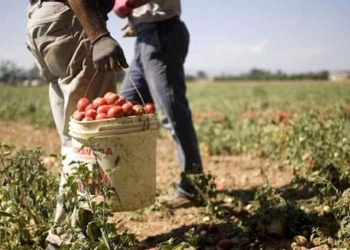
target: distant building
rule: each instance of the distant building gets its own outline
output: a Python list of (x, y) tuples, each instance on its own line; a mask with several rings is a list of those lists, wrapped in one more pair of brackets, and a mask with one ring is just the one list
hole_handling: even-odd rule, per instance
[(40, 79), (30, 79), (32, 80), (27, 79), (23, 81), (22, 84), (22, 85), (27, 87), (32, 86), (33, 86), (33, 87), (42, 85), (45, 83)]
[(43, 81), (39, 79), (33, 79), (31, 82), (31, 86), (38, 86), (43, 85)]
[(26, 87), (30, 86), (30, 80), (27, 79), (23, 81), (22, 84), (22, 85)]
[(336, 72), (333, 72), (329, 73), (329, 80), (332, 81), (345, 81), (350, 79), (350, 71), (340, 71)]

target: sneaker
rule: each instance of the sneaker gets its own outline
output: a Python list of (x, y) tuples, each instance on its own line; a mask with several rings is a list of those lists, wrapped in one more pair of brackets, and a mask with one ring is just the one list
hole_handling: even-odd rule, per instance
[(173, 209), (183, 208), (187, 208), (192, 206), (196, 206), (198, 205), (196, 201), (195, 200), (188, 197), (182, 195), (176, 192), (174, 192), (174, 193), (160, 197), (159, 200), (160, 204), (161, 204), (166, 207)]

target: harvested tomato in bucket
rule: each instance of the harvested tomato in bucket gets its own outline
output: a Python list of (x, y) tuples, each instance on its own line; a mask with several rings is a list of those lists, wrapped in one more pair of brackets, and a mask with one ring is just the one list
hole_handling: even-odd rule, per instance
[[(122, 104), (105, 104), (104, 100), (99, 99), (100, 105), (93, 102), (89, 103), (84, 102), (85, 108), (83, 112), (78, 109), (71, 117), (69, 125), (69, 133), (72, 138), (72, 143), (73, 151), (69, 157), (75, 161), (86, 162), (91, 169), (97, 164), (101, 169), (104, 178), (108, 178), (107, 182), (114, 188), (118, 196), (107, 201), (113, 211), (131, 211), (143, 208), (151, 205), (155, 202), (156, 192), (156, 139), (158, 127), (158, 121), (155, 113), (147, 113), (146, 105), (143, 105), (134, 103), (120, 111), (119, 109), (110, 111), (114, 107), (119, 107), (128, 102), (124, 100)], [(86, 117), (86, 108), (91, 108), (90, 104), (95, 104), (96, 114), (90, 111), (91, 114), (95, 114), (95, 118), (85, 119)], [(144, 112), (140, 111), (138, 107), (136, 112), (129, 111), (136, 105), (144, 106)], [(98, 120), (96, 117), (100, 114), (104, 114), (108, 117)], [(110, 105), (109, 108), (104, 107), (97, 110), (103, 105)], [(89, 147), (84, 146), (89, 142)], [(110, 95), (111, 100), (114, 98)], [(79, 116), (75, 113), (79, 112)]]

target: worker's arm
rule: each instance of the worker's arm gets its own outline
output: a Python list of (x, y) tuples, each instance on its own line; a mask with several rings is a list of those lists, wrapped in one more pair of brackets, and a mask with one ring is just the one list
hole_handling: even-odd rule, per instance
[(94, 0), (68, 0), (68, 2), (76, 17), (77, 17), (90, 41), (92, 41), (99, 36), (105, 33), (108, 33), (105, 21), (101, 12), (98, 5), (98, 1)]
[(105, 20), (104, 19), (104, 15), (101, 11), (98, 4), (98, 0), (68, 0), (69, 5), (82, 26), (85, 32), (93, 47), (92, 58), (95, 64), (99, 70), (108, 71), (112, 70), (119, 71), (121, 70), (121, 66), (127, 68), (128, 66), (123, 51), (118, 42), (113, 39), (110, 35), (107, 29)]
[(116, 0), (115, 3), (113, 10), (119, 17), (124, 18), (130, 14), (134, 8), (140, 7), (141, 6), (151, 1), (149, 0)]

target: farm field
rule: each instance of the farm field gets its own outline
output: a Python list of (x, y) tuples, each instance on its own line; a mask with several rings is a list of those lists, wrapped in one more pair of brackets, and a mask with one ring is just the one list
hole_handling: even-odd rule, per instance
[[(350, 249), (350, 199), (348, 189), (350, 185), (349, 173), (350, 141), (349, 119), (350, 113), (350, 81), (341, 83), (304, 81), (300, 82), (196, 82), (188, 84), (188, 94), (202, 153), (205, 173), (210, 185), (204, 186), (204, 206), (170, 210), (157, 203), (150, 207), (139, 211), (118, 213), (114, 214), (112, 219), (116, 224), (119, 232), (133, 233), (137, 240), (149, 248), (168, 249), (330, 249)], [(11, 159), (17, 151), (41, 148), (40, 158), (47, 170), (58, 180), (59, 161), (50, 155), (59, 153), (59, 139), (54, 127), (48, 103), (48, 87), (18, 87), (0, 86), (0, 156), (1, 160), (0, 169), (7, 165), (14, 169), (6, 169), (12, 173), (22, 168), (18, 165), (7, 163), (4, 159)], [(157, 189), (159, 195), (166, 194), (179, 174), (176, 156), (172, 142), (165, 131), (161, 128), (157, 140)], [(0, 216), (0, 241), (15, 247), (20, 228), (15, 226), (19, 219), (7, 220)], [(6, 211), (17, 216), (22, 210), (5, 201), (11, 197), (5, 184), (1, 189), (0, 211)], [(51, 222), (37, 220), (34, 224), (41, 230), (28, 230), (38, 238), (38, 243), (27, 243), (36, 247), (19, 249), (40, 249), (43, 236), (38, 234), (46, 231)], [(229, 238), (231, 246), (227, 248), (218, 248), (218, 242)], [(201, 226), (215, 223), (217, 230), (199, 230)], [(9, 151), (5, 145), (13, 146), (12, 154), (4, 154)], [(52, 211), (46, 211), (46, 216), (50, 220)], [(35, 153), (30, 151), (24, 154), (34, 157)], [(10, 224), (14, 229), (3, 229)], [(8, 241), (9, 235), (13, 236), (13, 242)], [(22, 220), (29, 220), (30, 215)]]

